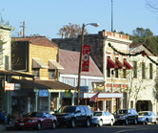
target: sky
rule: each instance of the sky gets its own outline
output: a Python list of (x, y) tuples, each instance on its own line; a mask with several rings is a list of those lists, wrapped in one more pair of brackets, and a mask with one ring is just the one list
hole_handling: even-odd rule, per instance
[[(39, 34), (40, 35), (45, 36), (49, 39), (62, 37), (57, 34), (62, 26), (70, 24), (68, 23), (76, 24), (80, 25), (90, 23), (99, 23), (100, 27), (93, 27), (87, 24), (86, 28), (89, 34), (96, 34), (100, 31), (104, 30), (111, 31), (111, 0), (0, 0), (0, 13), (2, 17), (5, 21), (9, 21), (11, 26), (16, 29), (12, 32), (12, 36), (17, 36), (20, 31), (22, 31), (22, 27), (20, 27), (25, 20), (25, 35), (27, 36), (35, 34)], [(153, 35), (158, 35), (158, 14), (151, 11), (146, 5), (146, 1), (150, 1), (157, 4), (158, 0), (113, 0), (113, 29), (118, 31), (122, 31), (125, 33), (132, 34), (132, 31), (136, 29), (137, 27), (141, 27), (145, 29), (148, 28), (155, 34)]]

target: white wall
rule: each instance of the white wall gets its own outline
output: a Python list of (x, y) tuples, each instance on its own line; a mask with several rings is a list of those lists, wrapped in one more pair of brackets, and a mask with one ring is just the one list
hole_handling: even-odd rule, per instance
[(5, 62), (5, 57), (8, 56), (8, 68), (10, 71), (11, 67), (11, 31), (7, 29), (2, 29), (0, 26), (0, 40), (4, 41), (2, 42), (7, 42), (2, 46), (3, 50), (3, 51), (0, 52), (0, 54), (3, 54), (1, 55), (0, 56), (1, 56), (0, 63), (0, 69), (5, 70), (5, 65), (7, 65)]

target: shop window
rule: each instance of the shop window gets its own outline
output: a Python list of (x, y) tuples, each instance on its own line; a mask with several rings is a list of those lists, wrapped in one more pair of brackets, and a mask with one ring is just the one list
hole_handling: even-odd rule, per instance
[(40, 76), (40, 69), (39, 68), (35, 68), (31, 71), (33, 71), (33, 76), (34, 74), (35, 78), (39, 78)]
[(142, 62), (142, 79), (143, 79), (147, 78), (145, 76), (145, 64), (146, 63)]
[(149, 74), (150, 77), (148, 78), (153, 79), (153, 66), (151, 62), (149, 65), (149, 72), (150, 76)]
[(134, 61), (133, 64), (133, 72), (134, 78), (137, 78), (137, 61)]
[(50, 70), (49, 71), (49, 78), (52, 79), (56, 78), (56, 70), (54, 69)]

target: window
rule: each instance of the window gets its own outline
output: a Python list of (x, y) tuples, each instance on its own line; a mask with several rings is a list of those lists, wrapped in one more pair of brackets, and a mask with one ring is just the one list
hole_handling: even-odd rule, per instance
[(126, 78), (126, 69), (123, 69), (123, 78)]
[(142, 62), (142, 79), (145, 79), (145, 64), (146, 63)]
[(150, 75), (149, 79), (153, 79), (153, 66), (151, 62), (149, 65), (149, 77)]
[(107, 68), (107, 77), (110, 77), (110, 70), (111, 69)]
[(5, 56), (5, 70), (9, 70), (9, 56)]
[(40, 69), (39, 68), (35, 68), (31, 71), (33, 71), (33, 76), (34, 74), (35, 78), (39, 78), (40, 76)]
[(134, 104), (132, 100), (131, 102), (131, 108), (135, 107), (134, 106)]
[(51, 69), (53, 70), (49, 70), (49, 78), (52, 79), (56, 78), (56, 73), (55, 69)]
[(137, 62), (135, 60), (133, 63), (133, 72), (134, 78), (137, 78)]
[(118, 78), (119, 77), (119, 73), (117, 67), (115, 70), (115, 77)]

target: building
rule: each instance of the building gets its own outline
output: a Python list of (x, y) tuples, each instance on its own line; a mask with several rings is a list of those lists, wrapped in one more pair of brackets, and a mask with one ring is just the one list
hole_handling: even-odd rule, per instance
[[(118, 49), (118, 50), (125, 53), (129, 53), (129, 45), (133, 42), (131, 41), (130, 41), (128, 36), (122, 35), (116, 32), (113, 33), (105, 31), (102, 31), (97, 34), (91, 35), (85, 35), (85, 45), (90, 45), (91, 49), (90, 54), (91, 52), (91, 56), (98, 67), (103, 74), (105, 83), (104, 81), (102, 84), (104, 87), (104, 92), (115, 93), (123, 93), (123, 98), (117, 98), (113, 96), (106, 100), (106, 103), (105, 100), (103, 106), (109, 107), (111, 112), (114, 112), (116, 109), (121, 108), (126, 108), (127, 106), (127, 93), (123, 90), (127, 89), (129, 85), (129, 81), (127, 73), (129, 73), (133, 68), (130, 64), (128, 56), (123, 56), (115, 51), (111, 48), (114, 47)], [(56, 43), (61, 49), (68, 49), (74, 51), (80, 51), (81, 37), (80, 35), (78, 38), (74, 38), (56, 39), (52, 39), (52, 41)], [(109, 47), (109, 43), (111, 44)]]
[[(79, 52), (66, 50), (60, 49), (59, 52), (59, 62), (64, 68), (65, 69), (60, 71), (60, 76), (59, 81), (63, 82), (77, 88), (78, 84), (78, 78), (79, 60), (80, 54)], [(104, 82), (104, 78), (103, 75), (90, 56), (89, 65), (89, 71), (84, 72), (83, 70), (81, 73), (81, 80), (80, 91), (81, 93), (80, 98), (82, 99), (80, 104), (84, 104), (85, 102), (83, 99), (83, 93), (86, 92), (93, 92), (94, 84), (99, 84)], [(65, 98), (63, 99), (65, 103), (71, 105), (71, 97), (70, 97), (66, 95), (65, 94)], [(77, 95), (75, 95), (75, 100), (76, 98), (75, 104), (77, 104)]]
[(26, 74), (30, 74), (35, 76), (33, 81), (23, 77), (23, 78), (16, 79), (18, 78), (12, 78), (11, 82), (14, 83), (20, 83), (22, 88), (18, 91), (12, 91), (11, 100), (12, 98), (11, 110), (12, 108), (12, 113), (22, 112), (25, 113), (32, 111), (54, 111), (58, 109), (61, 105), (62, 100), (62, 96), (61, 93), (67, 91), (67, 90), (71, 92), (72, 93), (74, 93), (76, 88), (58, 81), (59, 77), (59, 71), (65, 69), (59, 64), (58, 59), (58, 50), (59, 50), (57, 46), (45, 37), (41, 36), (36, 37), (14, 38), (12, 38), (11, 53), (12, 51), (12, 70), (16, 71), (17, 72), (22, 72)]
[(158, 99), (157, 78), (158, 71), (157, 67), (158, 63), (158, 59), (156, 55), (152, 52), (152, 50), (148, 48), (145, 44), (131, 44), (130, 47), (130, 52), (135, 55), (140, 52), (143, 51), (143, 53), (136, 56), (131, 56), (130, 59), (133, 65), (133, 73), (132, 71), (130, 82), (129, 80), (130, 85), (129, 89), (131, 90), (129, 94), (128, 92), (130, 99), (130, 107), (132, 108), (136, 108), (138, 112), (139, 111), (143, 111), (147, 110), (152, 111), (156, 114), (158, 113), (158, 103), (157, 99)]

